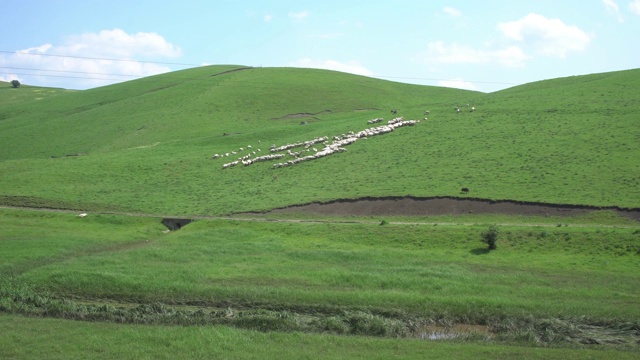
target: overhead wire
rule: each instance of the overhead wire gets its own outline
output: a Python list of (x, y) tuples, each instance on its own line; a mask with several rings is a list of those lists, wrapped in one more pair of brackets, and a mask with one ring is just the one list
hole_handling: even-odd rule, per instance
[(4, 53), (24, 55), (41, 56), (50, 57), (73, 58), (81, 59), (100, 60), (127, 62), (149, 63), (156, 64), (174, 65), (185, 66), (201, 66), (197, 64), (179, 63), (171, 62), (149, 61), (143, 61), (131, 59), (117, 59), (113, 58), (91, 57), (84, 56), (64, 55), (52, 54), (32, 53), (16, 51), (12, 51), (0, 50), (0, 53)]
[[(196, 67), (201, 67), (202, 65), (186, 63), (164, 62), (127, 59), (104, 58), (98, 57), (76, 56), (68, 55), (46, 54), (38, 54), (0, 50), (0, 53), (5, 53), (26, 55), (84, 59), (93, 60), (101, 60), (127, 62), (145, 63), (156, 64), (185, 66)], [(459, 81), (467, 83), (489, 84), (508, 85), (517, 85), (516, 83), (476, 80), (445, 79), (437, 78), (406, 77), (383, 75), (375, 75), (370, 77), (382, 79), (396, 79), (426, 81)], [(6, 66), (0, 69), (12, 69), (49, 72), (67, 73), (91, 75), (103, 75), (110, 76), (131, 77), (139, 80), (143, 80), (147, 77), (153, 75), (144, 75), (122, 74), (89, 72), (66, 70), (57, 70), (33, 68), (10, 67)], [(110, 79), (102, 78), (61, 75), (37, 74), (11, 73), (0, 73), (7, 76), (15, 75), (30, 76), (38, 76), (89, 80), (112, 81), (124, 81), (124, 79)], [(251, 84), (251, 81), (246, 82)]]

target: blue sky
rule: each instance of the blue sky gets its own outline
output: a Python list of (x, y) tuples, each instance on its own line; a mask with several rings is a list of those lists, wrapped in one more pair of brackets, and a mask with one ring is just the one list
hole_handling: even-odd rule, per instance
[(85, 89), (170, 71), (212, 64), (232, 64), (269, 67), (312, 67), (336, 70), (407, 83), (455, 87), (490, 92), (525, 83), (552, 78), (636, 68), (640, 68), (640, 0), (557, 0), (513, 1), (509, 0), (461, 1), (429, 1), (423, 0), (367, 1), (246, 1), (42, 0), (0, 0), (4, 16), (0, 39), (0, 81), (16, 80), (29, 85)]

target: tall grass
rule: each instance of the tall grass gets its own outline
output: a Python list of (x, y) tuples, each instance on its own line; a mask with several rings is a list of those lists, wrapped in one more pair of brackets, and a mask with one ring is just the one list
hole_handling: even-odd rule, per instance
[(385, 339), (355, 336), (345, 337), (330, 335), (295, 333), (266, 333), (222, 327), (188, 327), (139, 325), (133, 326), (48, 319), (28, 318), (17, 316), (0, 315), (0, 353), (1, 358), (30, 358), (47, 359), (51, 358), (84, 359), (88, 357), (105, 359), (138, 358), (174, 359), (179, 358), (223, 358), (246, 359), (267, 358), (290, 359), (387, 359), (396, 357), (406, 359), (442, 358), (471, 359), (483, 358), (502, 359), (524, 358), (529, 359), (632, 359), (636, 357), (635, 353), (615, 350), (556, 348), (535, 348), (512, 344), (475, 343)]

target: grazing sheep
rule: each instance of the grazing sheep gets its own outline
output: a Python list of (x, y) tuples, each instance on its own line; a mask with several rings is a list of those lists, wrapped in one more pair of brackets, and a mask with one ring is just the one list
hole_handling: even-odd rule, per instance
[[(225, 169), (236, 165), (241, 162), (244, 166), (248, 166), (257, 162), (280, 159), (288, 155), (290, 159), (284, 162), (275, 163), (272, 167), (277, 168), (289, 166), (301, 163), (301, 162), (313, 160), (337, 153), (347, 151), (346, 146), (355, 142), (359, 139), (366, 139), (371, 136), (379, 135), (391, 132), (398, 128), (405, 126), (412, 126), (420, 122), (420, 120), (410, 120), (406, 121), (403, 117), (397, 117), (388, 121), (386, 125), (382, 125), (365, 129), (358, 132), (350, 131), (339, 136), (333, 136), (333, 142), (328, 144), (329, 137), (325, 136), (321, 137), (316, 137), (310, 140), (286, 144), (281, 146), (271, 145), (270, 150), (270, 154), (251, 158), (256, 155), (256, 151), (251, 151), (251, 145), (246, 146), (248, 153), (237, 160), (227, 163), (222, 166)], [(378, 118), (368, 121), (369, 124), (381, 122), (383, 118)], [(324, 142), (324, 148), (320, 149), (312, 145)], [(295, 152), (290, 149), (305, 146), (302, 150)], [(306, 154), (311, 151), (312, 149), (314, 153)], [(278, 152), (286, 151), (286, 153), (278, 153)], [(231, 153), (237, 154), (236, 150)], [(258, 153), (262, 150), (256, 149)], [(245, 148), (240, 148), (241, 152)], [(228, 152), (225, 156), (229, 156)]]
[(77, 215), (78, 217), (83, 218), (87, 216), (89, 214), (85, 213), (81, 213)]

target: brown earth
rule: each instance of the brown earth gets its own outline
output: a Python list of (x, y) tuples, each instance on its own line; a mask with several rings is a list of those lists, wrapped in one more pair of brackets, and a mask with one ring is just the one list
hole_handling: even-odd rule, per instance
[(621, 215), (640, 221), (640, 209), (623, 209), (616, 207), (598, 207), (574, 205), (532, 203), (513, 201), (495, 201), (479, 199), (465, 199), (445, 197), (425, 198), (403, 197), (386, 197), (382, 198), (342, 199), (324, 203), (312, 203), (276, 209), (266, 212), (267, 214), (288, 213), (299, 213), (344, 216), (352, 215), (359, 216), (423, 216), (446, 215), (475, 214), (498, 214), (544, 216), (573, 216), (586, 214), (592, 211), (603, 210), (612, 210)]
[(319, 112), (313, 113), (302, 113), (288, 114), (284, 116), (275, 118), (272, 118), (272, 120), (289, 119), (296, 118), (313, 117), (316, 115), (324, 114), (327, 113), (331, 113), (331, 110), (324, 110)]

